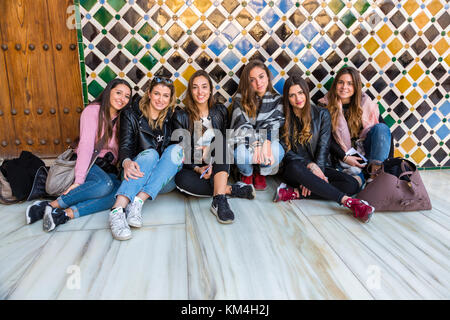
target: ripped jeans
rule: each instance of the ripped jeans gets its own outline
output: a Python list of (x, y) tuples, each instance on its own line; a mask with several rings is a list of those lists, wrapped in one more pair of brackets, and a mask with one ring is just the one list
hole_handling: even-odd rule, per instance
[(391, 135), (389, 127), (385, 123), (380, 123), (373, 126), (368, 133), (363, 143), (365, 154), (369, 164), (374, 161), (378, 161), (382, 162), (388, 158), (390, 150), (391, 144)]
[(86, 176), (85, 182), (65, 195), (58, 197), (57, 201), (60, 207), (64, 209), (69, 208), (73, 210), (74, 218), (76, 218), (105, 210), (109, 210), (113, 205), (115, 201), (115, 194), (121, 183), (115, 174), (107, 173), (94, 164)]

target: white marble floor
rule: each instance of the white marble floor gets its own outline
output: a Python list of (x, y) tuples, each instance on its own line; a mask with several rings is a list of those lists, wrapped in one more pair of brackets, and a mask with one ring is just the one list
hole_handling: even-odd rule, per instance
[(290, 203), (272, 203), (272, 197), (278, 181), (269, 178), (269, 188), (263, 192), (257, 192), (257, 200), (229, 199), (230, 204), (236, 215), (235, 223), (228, 225), (219, 224), (209, 210), (211, 199), (187, 197), (176, 192), (160, 196), (153, 202), (144, 204), (144, 228), (133, 230), (133, 239), (123, 242), (113, 240), (108, 225), (108, 211), (71, 221), (50, 233), (43, 232), (41, 221), (29, 226), (25, 224), (24, 212), (29, 203), (0, 207), (0, 299), (342, 299), (450, 299), (450, 199), (450, 171), (420, 171), (433, 204), (433, 211), (394, 213), (390, 212), (376, 213), (369, 224), (362, 224), (349, 215), (346, 210), (331, 202), (312, 200), (297, 200)]

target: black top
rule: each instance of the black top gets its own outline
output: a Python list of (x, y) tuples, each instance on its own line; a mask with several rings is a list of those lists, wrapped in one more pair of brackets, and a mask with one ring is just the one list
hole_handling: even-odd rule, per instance
[[(297, 127), (301, 130), (300, 122), (291, 109), (291, 122), (290, 127), (291, 131), (289, 137), (291, 145), (291, 149), (287, 151), (283, 161), (288, 162), (295, 160), (300, 161), (306, 166), (312, 162), (316, 163), (323, 172), (325, 168), (330, 166), (329, 155), (329, 148), (331, 133), (331, 116), (326, 108), (311, 105), (311, 126), (312, 138), (307, 144), (303, 145), (294, 140), (293, 127), (293, 121), (297, 121)], [(285, 150), (288, 150), (285, 144), (282, 140), (281, 142)]]
[(140, 97), (133, 102), (133, 104), (121, 112), (120, 118), (119, 163), (121, 166), (124, 159), (133, 159), (142, 151), (148, 149), (156, 149), (160, 155), (171, 142), (171, 135), (172, 131), (171, 122), (172, 113), (170, 109), (164, 121), (162, 130), (158, 129), (153, 129), (150, 127), (148, 119), (143, 115), (139, 108)]
[[(191, 154), (191, 158), (189, 160), (186, 156), (184, 167), (190, 169), (194, 169), (195, 166), (201, 164), (190, 163), (194, 161), (194, 153), (195, 149), (193, 147), (195, 143), (194, 138), (192, 126), (193, 125), (190, 121), (188, 113), (184, 109), (177, 107), (172, 118), (172, 124), (173, 130), (182, 129), (186, 130), (190, 132), (190, 142), (184, 144), (185, 150), (185, 155)], [(224, 105), (220, 104), (215, 104), (209, 111), (208, 117), (211, 121), (213, 129), (219, 130), (222, 134), (223, 138), (223, 144), (225, 147), (226, 130), (228, 126), (228, 110)], [(178, 141), (179, 142), (183, 141), (183, 136), (180, 135)], [(212, 140), (215, 141), (216, 137)]]

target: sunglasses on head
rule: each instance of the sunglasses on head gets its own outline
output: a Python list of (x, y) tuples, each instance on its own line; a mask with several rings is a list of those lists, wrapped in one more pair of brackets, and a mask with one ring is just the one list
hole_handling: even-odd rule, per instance
[(170, 79), (163, 77), (162, 77), (157, 76), (153, 78), (153, 82), (158, 83), (165, 83), (171, 85), (169, 84), (173, 84), (173, 81)]

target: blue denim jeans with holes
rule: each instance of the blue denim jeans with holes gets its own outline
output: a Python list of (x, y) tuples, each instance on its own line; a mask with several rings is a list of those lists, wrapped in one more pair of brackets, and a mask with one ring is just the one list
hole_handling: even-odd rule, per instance
[(60, 207), (64, 209), (69, 208), (73, 210), (74, 218), (76, 218), (112, 208), (115, 201), (115, 194), (121, 183), (115, 174), (109, 174), (102, 170), (101, 168), (94, 164), (86, 176), (85, 182), (65, 195), (58, 197), (57, 201)]
[(155, 149), (148, 149), (143, 151), (137, 155), (134, 161), (138, 163), (140, 170), (144, 173), (143, 177), (136, 179), (123, 180), (115, 196), (120, 195), (127, 197), (131, 202), (141, 191), (149, 195), (151, 199), (155, 199), (159, 193), (166, 193), (174, 190), (176, 186), (174, 180), (176, 173), (181, 170), (183, 162), (183, 150), (181, 146), (174, 144), (166, 148), (160, 157), (158, 153)]
[[(252, 162), (253, 156), (253, 152), (243, 144), (237, 146), (234, 153), (234, 159), (237, 166), (241, 174), (245, 176), (249, 176), (253, 174), (253, 166)], [(274, 140), (275, 141), (271, 141), (271, 147), (272, 153), (274, 157), (275, 163), (271, 165), (259, 165), (260, 169), (260, 174), (264, 176), (277, 174), (279, 164), (283, 158), (285, 153), (284, 149), (278, 141)]]
[(365, 154), (365, 156), (370, 164), (374, 161), (378, 161), (382, 162), (388, 158), (390, 150), (391, 144), (391, 133), (389, 128), (385, 123), (380, 123), (373, 126), (368, 133), (363, 143)]

